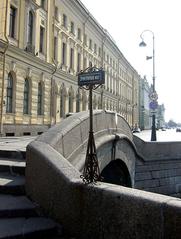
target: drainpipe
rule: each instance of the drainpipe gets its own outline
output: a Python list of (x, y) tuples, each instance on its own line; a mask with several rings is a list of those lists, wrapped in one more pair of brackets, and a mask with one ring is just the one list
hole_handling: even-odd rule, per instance
[(4, 52), (2, 52), (3, 56), (3, 66), (2, 81), (2, 87), (1, 91), (2, 89), (1, 98), (1, 107), (0, 122), (0, 135), (2, 138), (3, 134), (3, 113), (4, 97), (4, 91), (5, 75), (5, 69), (6, 57), (6, 53), (8, 49), (9, 43), (9, 41), (6, 35), (7, 21), (7, 14), (8, 4), (8, 0), (6, 2), (5, 22), (4, 27), (4, 36), (6, 40), (7, 45), (6, 46)]

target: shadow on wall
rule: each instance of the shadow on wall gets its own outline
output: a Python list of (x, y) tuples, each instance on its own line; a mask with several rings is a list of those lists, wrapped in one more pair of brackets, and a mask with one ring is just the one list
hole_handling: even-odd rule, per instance
[(128, 187), (132, 187), (131, 182), (131, 180), (129, 172), (126, 165), (122, 160), (118, 159), (111, 161), (102, 171), (101, 173), (102, 181), (108, 183), (124, 186)]

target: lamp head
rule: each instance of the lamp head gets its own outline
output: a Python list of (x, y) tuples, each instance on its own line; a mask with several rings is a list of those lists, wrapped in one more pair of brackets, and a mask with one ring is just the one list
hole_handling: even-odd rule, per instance
[(143, 40), (141, 43), (140, 41), (139, 47), (146, 47), (147, 46), (145, 42)]
[(153, 58), (152, 56), (146, 56), (146, 60), (149, 60)]

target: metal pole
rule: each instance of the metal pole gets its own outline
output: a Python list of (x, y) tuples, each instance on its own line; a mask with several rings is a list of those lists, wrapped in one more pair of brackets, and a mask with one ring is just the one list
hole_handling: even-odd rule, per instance
[(91, 84), (89, 87), (89, 115), (90, 121), (89, 136), (87, 148), (86, 158), (85, 163), (83, 174), (83, 176), (81, 176), (86, 184), (92, 183), (96, 183), (99, 179), (100, 181), (100, 174), (97, 156), (95, 142), (94, 138), (93, 125), (93, 117), (92, 98), (92, 93), (93, 87)]
[[(155, 123), (156, 125), (155, 118), (156, 118), (155, 115), (155, 111), (154, 109), (152, 116), (152, 128), (151, 137), (151, 141), (155, 141), (157, 140), (156, 137), (156, 127)], [(153, 93), (155, 93), (155, 50), (154, 35), (152, 31), (153, 37)]]
[[(152, 57), (153, 63), (153, 77), (152, 75), (153, 83), (153, 92), (151, 92), (155, 94), (156, 93), (155, 90), (155, 42), (154, 33), (150, 30), (144, 30), (141, 34), (140, 36), (142, 40), (142, 43), (141, 41), (140, 46), (146, 46), (145, 42), (143, 40), (143, 36), (142, 38), (143, 33), (148, 32), (150, 32), (152, 34), (153, 38), (152, 37), (153, 41), (153, 53)], [(151, 137), (151, 141), (156, 141), (156, 119), (155, 121), (156, 117), (156, 113), (154, 108), (152, 115), (152, 124)], [(150, 59), (152, 58), (147, 58)]]
[(93, 125), (93, 114), (92, 95), (92, 91), (96, 89), (102, 84), (104, 84), (105, 80), (105, 75), (103, 70), (95, 67), (90, 66), (78, 75), (78, 85), (86, 90), (89, 90), (89, 134), (87, 148), (85, 163), (85, 165), (83, 171), (83, 175), (81, 175), (81, 179), (82, 178), (84, 183), (88, 184), (91, 183), (96, 183), (99, 179), (100, 181), (100, 173), (97, 155), (96, 151), (96, 147), (94, 138)]
[[(92, 159), (93, 155), (93, 136), (94, 138), (93, 133), (93, 116), (92, 101), (92, 87), (93, 89), (92, 85), (90, 85), (89, 94), (89, 110), (90, 114), (89, 112), (90, 116), (89, 118), (90, 120), (90, 124), (89, 139), (90, 143), (89, 141), (90, 145), (90, 156)], [(90, 160), (90, 180), (92, 183), (94, 179), (93, 166), (93, 160)]]

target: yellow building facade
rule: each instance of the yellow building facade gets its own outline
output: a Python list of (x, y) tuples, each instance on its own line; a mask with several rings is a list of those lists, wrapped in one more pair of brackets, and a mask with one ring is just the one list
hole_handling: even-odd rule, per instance
[(77, 74), (91, 65), (105, 70), (105, 85), (96, 89), (93, 93), (93, 109), (102, 109), (113, 110), (123, 115), (130, 125), (138, 124), (138, 87), (139, 75), (126, 59), (123, 55), (110, 35), (94, 18), (91, 14), (79, 0), (0, 0), (0, 132), (1, 136), (37, 135), (43, 132), (53, 125), (61, 121), (67, 114), (81, 111), (88, 110), (88, 92), (78, 87), (77, 80)]

